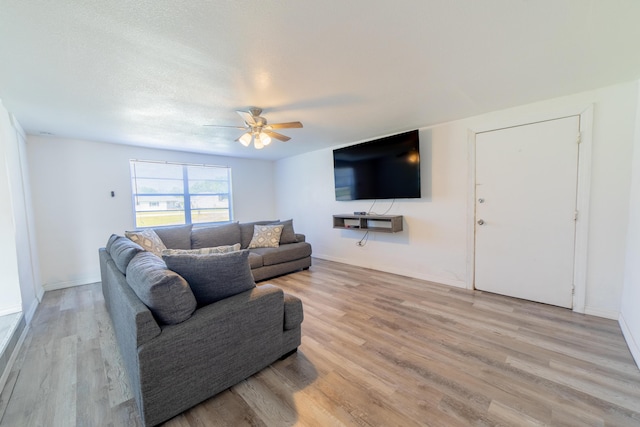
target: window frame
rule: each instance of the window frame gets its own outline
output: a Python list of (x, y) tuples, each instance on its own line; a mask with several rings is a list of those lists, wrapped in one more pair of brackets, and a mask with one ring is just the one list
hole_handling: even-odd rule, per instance
[[(134, 225), (136, 229), (169, 227), (190, 224), (195, 227), (201, 226), (225, 224), (233, 222), (234, 218), (232, 188), (232, 168), (229, 166), (163, 161), (130, 159), (129, 164), (131, 197)], [(141, 193), (137, 191), (137, 183), (139, 178), (134, 174), (135, 164), (140, 163), (181, 166), (182, 170), (182, 193), (173, 192), (151, 193)], [(174, 196), (183, 200), (184, 222), (177, 224), (147, 225), (138, 225), (138, 212), (155, 212), (152, 210), (137, 210), (137, 197), (153, 197), (155, 196)], [(190, 191), (189, 170), (190, 167), (223, 169), (226, 170), (227, 181), (227, 192), (210, 192), (194, 193)], [(222, 221), (196, 222), (192, 222), (192, 212), (202, 209), (191, 207), (191, 197), (210, 196), (209, 197), (219, 196), (226, 196), (228, 200), (228, 220)], [(201, 180), (197, 178), (192, 178), (190, 182)], [(162, 178), (140, 178), (141, 179), (164, 179)]]

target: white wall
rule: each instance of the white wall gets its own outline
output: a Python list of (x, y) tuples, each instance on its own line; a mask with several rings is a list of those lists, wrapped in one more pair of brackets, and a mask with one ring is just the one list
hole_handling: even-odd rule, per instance
[[(130, 182), (129, 159), (154, 160), (232, 166), (232, 175), (234, 220), (249, 221), (275, 217), (273, 177), (273, 161), (252, 160), (132, 147), (114, 144), (46, 137), (29, 136), (27, 142), (40, 261), (40, 273), (43, 286), (47, 290), (100, 281), (97, 250), (106, 244), (108, 237), (113, 233), (121, 234), (134, 228), (134, 221)], [(115, 191), (115, 197), (111, 198), (110, 191)]]
[[(334, 197), (332, 163), (332, 149), (323, 150), (277, 161), (276, 169), (277, 216), (281, 218), (293, 217), (296, 230), (306, 234), (317, 257), (462, 287), (467, 285), (469, 253), (467, 245), (467, 231), (470, 224), (467, 205), (470, 201), (471, 157), (469, 132), (515, 125), (540, 119), (579, 113), (592, 104), (594, 108), (592, 158), (588, 264), (586, 278), (585, 312), (611, 318), (618, 318), (622, 291), (631, 169), (631, 158), (638, 84), (633, 82), (588, 92), (420, 129), (423, 194), (422, 200), (398, 200), (388, 214), (405, 215), (405, 232), (394, 234), (371, 234), (367, 245), (362, 248), (355, 245), (364, 232), (332, 229), (332, 214), (369, 210), (370, 201), (336, 202)], [(390, 202), (379, 202), (373, 210), (381, 214), (389, 207)], [(545, 173), (542, 165), (539, 173)]]
[[(632, 182), (630, 196), (629, 225), (627, 236), (627, 247), (624, 283), (621, 312), (619, 320), (623, 333), (636, 362), (640, 367), (640, 311), (638, 307), (640, 300), (640, 107), (637, 111), (634, 144)], [(638, 91), (638, 99), (640, 105), (640, 91)]]
[(0, 282), (0, 315), (21, 311), (25, 312), (26, 319), (29, 323), (37, 305), (36, 282), (37, 259), (35, 255), (35, 237), (33, 231), (34, 227), (31, 214), (31, 198), (25, 150), (24, 132), (0, 102), (0, 201), (0, 269), (3, 278)]
[[(355, 244), (364, 236), (362, 231), (332, 230), (332, 215), (369, 210), (372, 201), (335, 202), (332, 150), (323, 150), (279, 161), (276, 168), (276, 179), (278, 216), (282, 218), (293, 218), (296, 231), (304, 233), (313, 246), (314, 256), (457, 286), (464, 286), (465, 275), (466, 233), (466, 194), (468, 174), (466, 164), (466, 129), (452, 125), (420, 130), (421, 152), (422, 199), (397, 201), (388, 213), (403, 215), (405, 220), (403, 232), (394, 234), (370, 233), (368, 242), (362, 249)], [(379, 201), (371, 211), (380, 214), (386, 212), (392, 201)], [(462, 140), (463, 144), (449, 144), (448, 140)]]
[(0, 269), (3, 273), (0, 283), (0, 315), (18, 312), (22, 310), (19, 282), (18, 265), (16, 247), (16, 232), (13, 214), (13, 203), (11, 195), (11, 185), (9, 179), (9, 160), (7, 154), (8, 145), (15, 144), (15, 132), (11, 124), (8, 112), (4, 108), (0, 108), (0, 198), (1, 202), (0, 207)]

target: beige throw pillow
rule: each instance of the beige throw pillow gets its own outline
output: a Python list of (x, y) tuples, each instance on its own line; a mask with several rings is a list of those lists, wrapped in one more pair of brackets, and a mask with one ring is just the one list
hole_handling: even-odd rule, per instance
[(169, 255), (199, 255), (218, 254), (234, 252), (240, 250), (240, 243), (232, 245), (228, 245), (206, 248), (195, 249), (191, 250), (175, 249), (164, 249), (161, 254), (162, 256)]
[(283, 225), (254, 225), (254, 233), (251, 241), (248, 247), (251, 248), (267, 248), (271, 247), (275, 248), (279, 247), (280, 238), (283, 230)]
[(143, 229), (145, 230), (129, 231), (125, 231), (125, 236), (142, 247), (143, 249), (156, 255), (161, 258), (162, 254), (162, 250), (166, 249), (166, 247), (160, 238), (153, 229)]

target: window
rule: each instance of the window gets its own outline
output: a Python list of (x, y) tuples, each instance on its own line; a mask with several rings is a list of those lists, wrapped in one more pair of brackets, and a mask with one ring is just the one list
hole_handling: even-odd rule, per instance
[(227, 222), (232, 220), (231, 195), (231, 172), (229, 167), (131, 160), (130, 169), (136, 228), (186, 224), (193, 224)]

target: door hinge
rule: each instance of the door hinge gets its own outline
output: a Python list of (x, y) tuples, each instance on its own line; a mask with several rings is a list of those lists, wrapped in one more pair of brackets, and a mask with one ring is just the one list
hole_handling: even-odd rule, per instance
[(577, 221), (578, 217), (578, 211), (576, 211), (578, 210), (574, 211), (574, 221)]
[(572, 284), (572, 296), (576, 295), (575, 294), (575, 284)]
[(580, 144), (581, 142), (581, 132), (578, 132), (577, 137), (577, 141), (576, 139), (577, 144)]

